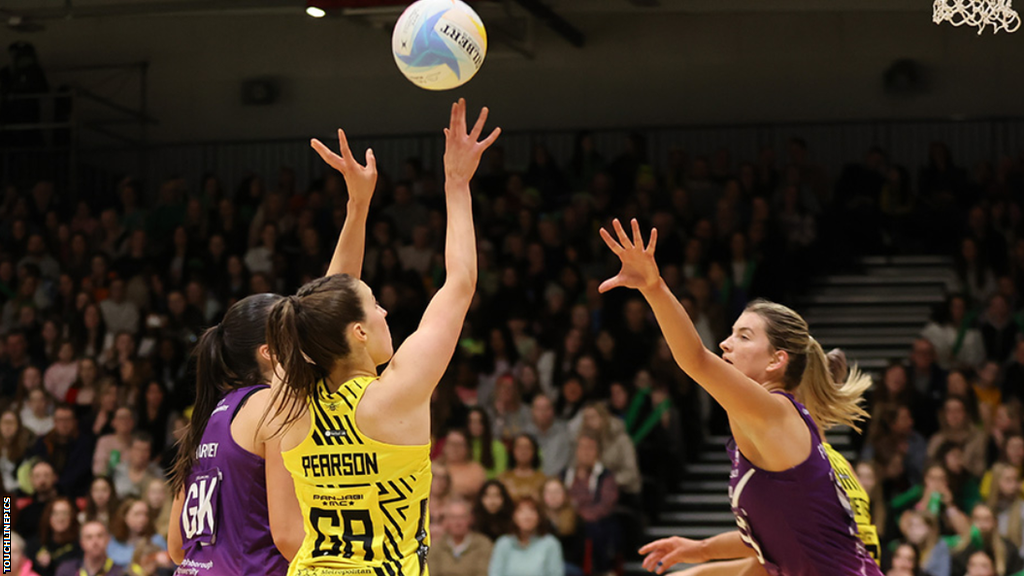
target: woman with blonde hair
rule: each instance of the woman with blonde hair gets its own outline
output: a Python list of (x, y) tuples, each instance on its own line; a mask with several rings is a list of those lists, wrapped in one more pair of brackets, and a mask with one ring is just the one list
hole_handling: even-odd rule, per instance
[(1021, 479), (1018, 469), (1010, 465), (1002, 463), (998, 463), (993, 466), (992, 473), (993, 480), (990, 494), (986, 503), (996, 516), (999, 534), (1007, 539), (1024, 555), (1024, 498), (1021, 494)]
[(951, 551), (945, 540), (940, 538), (937, 520), (935, 516), (926, 511), (910, 510), (903, 513), (899, 521), (899, 529), (906, 541), (916, 546), (920, 553), (919, 564), (925, 572), (932, 576), (950, 576), (951, 562)]
[(637, 461), (636, 449), (626, 431), (622, 420), (612, 417), (604, 403), (594, 402), (586, 405), (581, 412), (582, 416), (580, 433), (588, 431), (600, 437), (602, 449), (599, 459), (606, 468), (614, 474), (616, 482), (622, 492), (636, 496), (641, 492), (642, 482)]
[(645, 247), (637, 220), (632, 220), (632, 240), (617, 219), (613, 223), (617, 240), (605, 229), (600, 230), (604, 241), (623, 263), (619, 273), (599, 286), (602, 293), (618, 286), (639, 289), (653, 309), (677, 364), (726, 409), (734, 435), (729, 449), (733, 465), (730, 484), (731, 502), (739, 529), (701, 542), (677, 537), (658, 540), (641, 549), (646, 569), (663, 573), (675, 563), (757, 558), (766, 571), (781, 574), (828, 574), (836, 576), (881, 576), (881, 571), (858, 538), (855, 520), (846, 494), (836, 489), (834, 472), (825, 452), (819, 430), (842, 424), (853, 426), (868, 415), (859, 405), (863, 393), (871, 384), (870, 378), (854, 371), (842, 386), (835, 384), (824, 349), (810, 335), (807, 324), (793, 309), (763, 300), (750, 303), (733, 327), (732, 334), (720, 345), (724, 353), (720, 358), (704, 347), (691, 319), (661, 277), (653, 256), (658, 234), (655, 229)]
[(936, 458), (941, 447), (948, 442), (959, 444), (963, 449), (965, 466), (974, 476), (981, 477), (985, 471), (986, 436), (968, 416), (966, 402), (963, 398), (956, 396), (950, 396), (944, 402), (940, 414), (940, 430), (929, 439), (927, 454), (930, 459)]

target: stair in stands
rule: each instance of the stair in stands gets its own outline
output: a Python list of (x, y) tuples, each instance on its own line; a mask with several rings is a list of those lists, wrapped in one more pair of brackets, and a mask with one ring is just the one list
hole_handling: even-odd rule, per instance
[[(928, 320), (934, 306), (944, 301), (946, 293), (954, 289), (956, 283), (949, 258), (926, 256), (904, 257), (868, 257), (860, 261), (861, 274), (828, 276), (816, 279), (807, 294), (796, 303), (796, 308), (808, 322), (812, 332), (826, 350), (839, 346), (845, 350), (850, 361), (870, 372), (877, 373), (892, 359), (906, 357), (914, 339)], [(647, 540), (675, 536), (701, 539), (735, 529), (735, 521), (730, 510), (728, 498), (729, 464), (725, 449), (726, 437), (706, 437), (698, 462), (687, 466), (685, 477), (664, 502), (659, 516), (646, 531)], [(848, 430), (828, 434), (830, 443), (849, 460), (855, 461)], [(630, 562), (625, 566), (627, 574), (645, 574), (639, 562)]]

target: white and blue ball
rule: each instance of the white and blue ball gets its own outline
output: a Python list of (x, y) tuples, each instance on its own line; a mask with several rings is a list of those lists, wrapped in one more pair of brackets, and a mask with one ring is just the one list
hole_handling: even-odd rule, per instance
[(487, 39), (485, 27), (476, 12), (461, 0), (419, 0), (408, 7), (399, 18), (393, 33), (393, 53), (399, 69), (413, 84), (429, 90), (445, 90), (455, 88), (469, 81), (481, 67), (487, 52)]

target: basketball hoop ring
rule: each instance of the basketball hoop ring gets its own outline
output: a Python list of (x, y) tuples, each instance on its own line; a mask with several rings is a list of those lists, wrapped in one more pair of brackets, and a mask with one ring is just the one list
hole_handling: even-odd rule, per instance
[(993, 33), (997, 33), (1001, 30), (1011, 33), (1016, 31), (1021, 25), (1021, 19), (1018, 13), (1012, 7), (1012, 0), (935, 0), (934, 4), (933, 21), (937, 24), (948, 22), (955, 26), (965, 25), (978, 27), (980, 36), (990, 24), (993, 28)]

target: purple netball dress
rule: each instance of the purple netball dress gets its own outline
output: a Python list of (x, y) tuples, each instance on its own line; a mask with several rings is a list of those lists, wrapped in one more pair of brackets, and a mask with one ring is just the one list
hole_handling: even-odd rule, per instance
[(241, 448), (233, 439), (230, 428), (233, 419), (250, 395), (267, 386), (262, 385), (237, 389), (227, 393), (212, 412), (196, 454), (197, 458), (185, 487), (185, 497), (181, 519), (182, 537), (185, 559), (175, 572), (175, 576), (285, 575), (289, 564), (274, 545), (269, 525), (264, 459)]
[(727, 446), (732, 463), (729, 493), (732, 507), (743, 541), (756, 552), (758, 558), (771, 576), (882, 576), (881, 571), (867, 552), (858, 536), (853, 512), (845, 492), (837, 482), (819, 437), (816, 425), (806, 409), (789, 394), (777, 391), (793, 403), (808, 427), (813, 442), (810, 456), (800, 464), (783, 472), (769, 472), (755, 467), (740, 452), (731, 438)]

